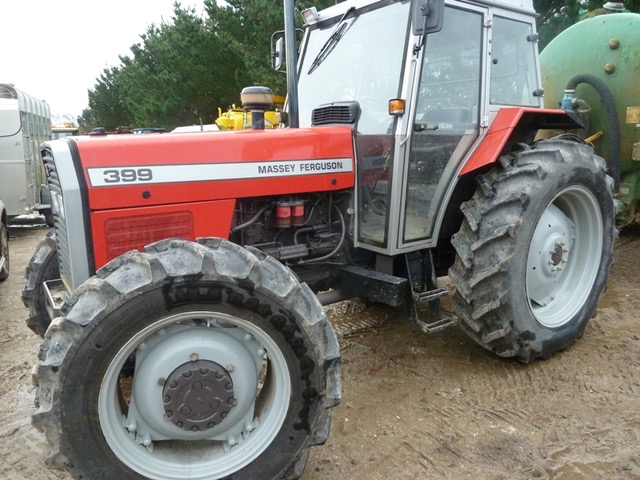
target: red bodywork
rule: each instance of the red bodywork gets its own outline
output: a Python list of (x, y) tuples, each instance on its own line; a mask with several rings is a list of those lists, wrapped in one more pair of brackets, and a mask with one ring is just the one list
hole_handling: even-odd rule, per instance
[(463, 168), (459, 175), (461, 176), (474, 171), (484, 166), (495, 162), (507, 143), (515, 137), (514, 133), (519, 129), (525, 132), (535, 132), (540, 129), (569, 128), (576, 128), (581, 127), (573, 119), (569, 118), (566, 111), (557, 109), (521, 108), (502, 108), (492, 123), (486, 136), (480, 145)]
[(276, 196), (347, 189), (355, 185), (355, 172), (352, 130), (347, 127), (325, 127), (327, 128), (221, 132), (181, 134), (112, 136), (100, 138), (80, 137), (75, 139), (88, 190), (95, 265), (96, 269), (121, 253), (163, 238), (178, 236), (191, 240), (204, 236), (228, 237), (236, 199), (247, 197)]

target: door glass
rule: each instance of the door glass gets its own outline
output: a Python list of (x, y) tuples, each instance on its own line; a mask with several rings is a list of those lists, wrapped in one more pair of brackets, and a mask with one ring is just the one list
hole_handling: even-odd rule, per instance
[(493, 30), (490, 98), (492, 104), (526, 106), (539, 106), (539, 97), (532, 95), (537, 88), (537, 77), (535, 61), (535, 48), (531, 40), (533, 32), (530, 24), (498, 17), (494, 17)]
[(416, 111), (407, 176), (405, 196), (404, 243), (429, 238), (432, 234), (435, 217), (445, 192), (466, 152), (478, 134), (483, 18), (482, 13), (447, 7), (445, 13), (443, 28), (439, 33), (428, 35), (418, 90)]

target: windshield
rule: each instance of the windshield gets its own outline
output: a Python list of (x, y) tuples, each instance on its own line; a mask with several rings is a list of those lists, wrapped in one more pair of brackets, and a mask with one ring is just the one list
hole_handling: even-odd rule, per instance
[(392, 125), (393, 118), (388, 114), (388, 100), (398, 97), (404, 53), (410, 3), (406, 1), (387, 5), (365, 13), (351, 13), (341, 22), (319, 27), (311, 31), (302, 64), (299, 82), (299, 96), (300, 126), (310, 126), (312, 110), (323, 104), (345, 101), (358, 101), (362, 112), (357, 129), (362, 133), (387, 133)]

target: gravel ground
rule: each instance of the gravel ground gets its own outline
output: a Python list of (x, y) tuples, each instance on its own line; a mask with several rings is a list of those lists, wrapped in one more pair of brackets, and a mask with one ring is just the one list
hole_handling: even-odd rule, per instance
[[(532, 479), (640, 479), (640, 327), (637, 313), (640, 309), (640, 229), (622, 234), (615, 249), (616, 261), (610, 277), (608, 291), (581, 341), (550, 359), (527, 366), (498, 358), (478, 347), (456, 327), (428, 337), (407, 321), (403, 312), (349, 301), (329, 308), (330, 316), (338, 332), (343, 352), (343, 403), (334, 410), (332, 433), (326, 445), (313, 450), (303, 480), (348, 479)], [(40, 340), (25, 327), (26, 311), (19, 296), (24, 284), (24, 269), (39, 240), (48, 232), (44, 226), (13, 226), (10, 232), (12, 272), (8, 280), (0, 284), (0, 374), (0, 478), (12, 480), (69, 479), (66, 473), (45, 468), (49, 448), (44, 439), (29, 423), (34, 410), (31, 374)]]

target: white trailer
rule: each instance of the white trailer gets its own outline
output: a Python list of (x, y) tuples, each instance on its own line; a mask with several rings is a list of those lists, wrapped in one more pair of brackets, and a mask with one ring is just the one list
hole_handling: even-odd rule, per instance
[(40, 156), (40, 143), (51, 139), (51, 121), (49, 105), (45, 101), (37, 99), (8, 84), (0, 83), (0, 196), (5, 205), (9, 218), (28, 213), (38, 211), (46, 215), (51, 211), (44, 169)]

